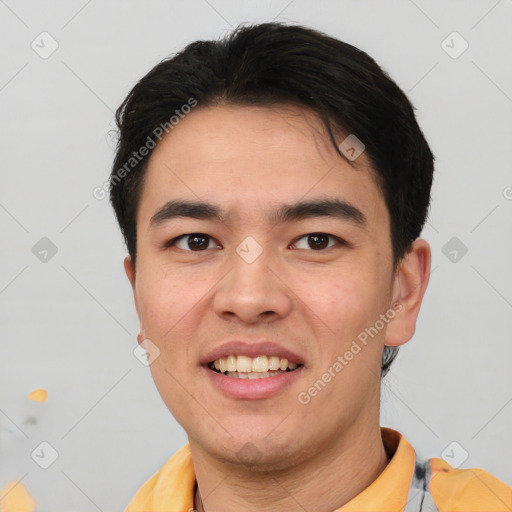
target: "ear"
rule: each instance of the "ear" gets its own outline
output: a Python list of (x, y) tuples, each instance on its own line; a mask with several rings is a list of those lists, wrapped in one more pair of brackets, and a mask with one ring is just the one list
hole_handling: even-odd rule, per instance
[(403, 258), (396, 271), (393, 287), (393, 305), (397, 304), (394, 308), (397, 312), (395, 316), (388, 324), (384, 344), (388, 346), (399, 346), (410, 340), (414, 334), (416, 326), (416, 322), (424, 295), (429, 281), (431, 265), (431, 250), (429, 245), (424, 239), (417, 239), (412, 245), (410, 252)]
[(133, 265), (130, 255), (127, 255), (124, 260), (124, 266), (125, 272), (129, 280), (133, 290), (135, 290), (135, 268)]
[(144, 334), (144, 329), (142, 323), (137, 297), (136, 286), (136, 274), (135, 267), (132, 262), (131, 258), (129, 255), (124, 258), (124, 264), (125, 272), (132, 287), (133, 294), (136, 311), (139, 319), (140, 329), (142, 334)]

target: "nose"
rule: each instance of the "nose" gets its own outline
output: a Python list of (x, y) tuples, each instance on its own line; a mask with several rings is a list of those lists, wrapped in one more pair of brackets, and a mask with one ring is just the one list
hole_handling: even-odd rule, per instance
[(229, 263), (231, 269), (220, 283), (214, 297), (214, 309), (217, 315), (225, 319), (237, 319), (242, 322), (252, 324), (263, 322), (267, 323), (283, 318), (288, 315), (292, 308), (291, 292), (285, 281), (279, 274), (279, 267), (268, 250), (264, 250), (254, 261), (247, 260), (234, 251)]

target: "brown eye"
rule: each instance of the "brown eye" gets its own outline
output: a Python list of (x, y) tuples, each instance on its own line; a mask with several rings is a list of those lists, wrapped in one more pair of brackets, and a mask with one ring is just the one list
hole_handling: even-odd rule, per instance
[(200, 252), (206, 249), (210, 248), (210, 244), (213, 240), (210, 236), (205, 234), (199, 233), (193, 233), (191, 234), (183, 235), (172, 240), (166, 244), (166, 247), (170, 247), (175, 246), (182, 250), (192, 252)]
[(187, 237), (188, 248), (189, 247), (192, 251), (208, 248), (209, 242), (209, 237), (201, 235), (195, 235)]
[[(312, 249), (313, 251), (317, 251), (325, 249), (331, 247), (334, 243), (329, 246), (329, 239), (335, 240), (342, 244), (342, 240), (335, 236), (322, 233), (312, 233), (299, 238), (294, 244), (300, 249)], [(299, 242), (302, 240), (306, 240), (306, 242), (299, 246)]]
[(314, 235), (308, 235), (308, 243), (311, 248), (318, 249), (323, 249), (328, 246), (328, 241), (329, 237), (326, 235), (319, 234), (321, 235), (312, 234)]

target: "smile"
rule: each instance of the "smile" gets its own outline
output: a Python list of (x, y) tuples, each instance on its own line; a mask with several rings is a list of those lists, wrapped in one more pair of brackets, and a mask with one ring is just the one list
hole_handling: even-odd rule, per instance
[(288, 359), (283, 357), (262, 355), (253, 358), (243, 355), (230, 355), (230, 356), (217, 359), (209, 364), (210, 369), (217, 373), (226, 375), (228, 377), (242, 379), (257, 379), (273, 377), (278, 375), (296, 370), (300, 365), (288, 361)]

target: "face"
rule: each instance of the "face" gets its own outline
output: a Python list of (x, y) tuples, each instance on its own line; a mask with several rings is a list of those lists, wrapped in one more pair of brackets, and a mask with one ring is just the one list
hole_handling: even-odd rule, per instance
[[(241, 464), (257, 458), (261, 467), (280, 467), (331, 449), (335, 438), (343, 440), (341, 433), (363, 428), (372, 419), (378, 421), (381, 355), (387, 334), (401, 313), (390, 311), (400, 289), (393, 268), (389, 215), (372, 170), (363, 152), (353, 167), (336, 153), (315, 114), (294, 108), (225, 106), (197, 109), (186, 116), (156, 147), (149, 162), (137, 214), (137, 260), (135, 272), (128, 257), (124, 264), (133, 287), (138, 316), (145, 337), (161, 351), (150, 367), (161, 398), (187, 433), (191, 443), (220, 460)], [(193, 208), (176, 202), (208, 203), (211, 207)], [(216, 372), (214, 359), (220, 369), (230, 374)], [(281, 366), (287, 371), (271, 371)]]

